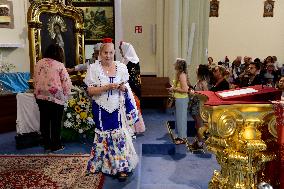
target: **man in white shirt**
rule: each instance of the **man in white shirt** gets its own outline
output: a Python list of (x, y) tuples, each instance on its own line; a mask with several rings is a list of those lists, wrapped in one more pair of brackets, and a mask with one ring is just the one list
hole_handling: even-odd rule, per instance
[(95, 61), (100, 60), (99, 54), (101, 45), (102, 45), (102, 43), (98, 43), (94, 45), (94, 53), (92, 54), (92, 58), (87, 62), (85, 64), (81, 64), (77, 65), (73, 68), (67, 68), (68, 73), (70, 73), (76, 71), (83, 71), (87, 70), (90, 64), (95, 63)]

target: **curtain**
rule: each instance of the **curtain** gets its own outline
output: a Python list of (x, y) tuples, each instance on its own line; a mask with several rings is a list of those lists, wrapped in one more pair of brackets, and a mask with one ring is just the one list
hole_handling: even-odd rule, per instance
[[(187, 60), (188, 64), (189, 78), (192, 83), (196, 81), (196, 76), (195, 72), (198, 65), (202, 63), (206, 65), (207, 61), (206, 49), (208, 45), (209, 15), (209, 0), (163, 0), (157, 0), (157, 34), (158, 32), (157, 41), (157, 55), (158, 69), (157, 67), (158, 76), (168, 76), (173, 79), (174, 75), (173, 66), (176, 58), (182, 58)], [(162, 15), (163, 19), (160, 19)]]
[(115, 18), (115, 41), (112, 42), (115, 44), (116, 54), (116, 60), (121, 60), (121, 55), (119, 51), (119, 42), (122, 41), (123, 37), (123, 34), (122, 23), (123, 25), (121, 11), (122, 11), (121, 4), (121, 0), (115, 0), (114, 2)]
[[(189, 26), (192, 26), (192, 23), (195, 23), (195, 32), (192, 51), (191, 62), (189, 66), (189, 72), (191, 76), (193, 74), (196, 75), (196, 70), (198, 65), (201, 64), (207, 64), (207, 50), (208, 46), (209, 26), (209, 4), (210, 4), (208, 0), (190, 0), (189, 5)], [(192, 78), (190, 77), (191, 82), (196, 82), (196, 77)]]

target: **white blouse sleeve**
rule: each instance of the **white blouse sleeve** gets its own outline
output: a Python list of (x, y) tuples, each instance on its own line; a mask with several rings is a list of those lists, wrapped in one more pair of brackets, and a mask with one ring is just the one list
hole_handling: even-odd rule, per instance
[(98, 77), (97, 74), (95, 67), (95, 64), (91, 64), (88, 70), (87, 71), (86, 76), (84, 80), (85, 84), (88, 86), (94, 86), (98, 85), (97, 78)]

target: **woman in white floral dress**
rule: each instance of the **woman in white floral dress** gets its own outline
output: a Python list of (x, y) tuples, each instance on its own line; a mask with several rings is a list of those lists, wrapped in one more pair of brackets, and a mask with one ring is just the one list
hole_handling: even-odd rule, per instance
[(135, 104), (129, 97), (131, 90), (128, 84), (129, 75), (126, 66), (119, 62), (114, 61), (114, 46), (112, 42), (102, 43), (100, 52), (101, 60), (97, 63), (91, 65), (87, 72), (85, 82), (88, 87), (88, 93), (93, 98), (92, 108), (95, 124), (95, 134), (93, 146), (91, 150), (91, 156), (88, 162), (87, 171), (90, 173), (102, 172), (111, 175), (116, 175), (119, 179), (124, 181), (137, 165), (138, 159), (132, 141), (132, 137), (133, 133), (131, 128), (138, 119), (138, 113)]

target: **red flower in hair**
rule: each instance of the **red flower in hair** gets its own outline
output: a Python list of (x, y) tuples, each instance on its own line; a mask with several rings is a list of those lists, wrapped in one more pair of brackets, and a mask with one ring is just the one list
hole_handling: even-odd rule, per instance
[(112, 38), (104, 38), (103, 41), (103, 43), (112, 43)]

